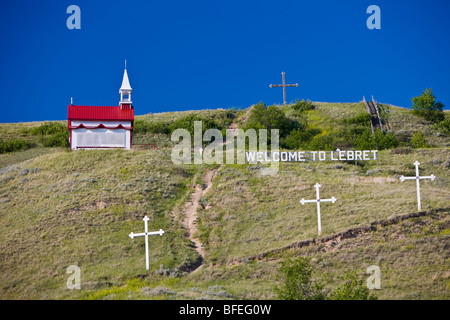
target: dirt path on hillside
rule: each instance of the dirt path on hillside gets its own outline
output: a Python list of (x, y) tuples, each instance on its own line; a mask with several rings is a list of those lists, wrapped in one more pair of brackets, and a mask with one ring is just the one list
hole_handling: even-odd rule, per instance
[(193, 194), (191, 194), (189, 201), (186, 202), (184, 206), (184, 211), (185, 217), (183, 223), (184, 226), (188, 232), (189, 238), (194, 244), (196, 250), (200, 256), (198, 263), (189, 271), (192, 272), (199, 270), (203, 266), (203, 262), (205, 255), (205, 251), (202, 244), (199, 239), (194, 236), (198, 230), (197, 215), (197, 211), (199, 204), (199, 200), (204, 196), (205, 196), (212, 186), (212, 182), (217, 172), (221, 169), (223, 165), (222, 164), (219, 168), (212, 170), (207, 171), (203, 179), (204, 180), (203, 184), (197, 184), (194, 186), (195, 190)]

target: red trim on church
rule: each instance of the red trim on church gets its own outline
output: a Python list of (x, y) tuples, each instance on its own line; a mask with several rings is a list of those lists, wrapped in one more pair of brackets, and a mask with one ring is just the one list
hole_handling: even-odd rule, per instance
[(120, 124), (117, 126), (106, 126), (102, 124), (101, 124), (97, 126), (88, 126), (81, 124), (77, 126), (69, 126), (69, 129), (79, 129), (77, 128), (94, 129), (100, 128), (109, 129), (120, 129), (131, 130), (134, 128), (132, 127), (126, 127)]
[[(134, 121), (134, 110), (133, 106), (123, 104), (122, 107), (118, 106), (82, 106), (68, 105), (68, 129), (70, 133), (69, 139), (70, 143), (70, 147), (72, 150), (72, 130), (80, 128), (91, 129), (103, 128), (108, 129), (121, 129), (130, 130), (130, 147), (132, 140), (132, 133)], [(72, 121), (98, 121), (102, 122), (115, 121), (131, 121), (131, 127), (126, 127), (120, 124), (117, 126), (109, 126), (101, 123), (97, 126), (87, 126), (83, 124), (76, 126), (72, 126)], [(89, 147), (77, 147), (80, 148), (91, 148)], [(100, 148), (98, 147), (90, 147), (93, 148)]]
[(82, 106), (68, 105), (68, 120), (76, 120), (105, 121), (134, 121), (134, 109), (122, 108), (119, 106)]

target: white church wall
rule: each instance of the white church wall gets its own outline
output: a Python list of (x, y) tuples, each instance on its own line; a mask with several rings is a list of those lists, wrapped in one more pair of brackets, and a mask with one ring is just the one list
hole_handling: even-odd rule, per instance
[(72, 136), (71, 146), (72, 150), (83, 148), (90, 149), (117, 148), (123, 148), (128, 150), (131, 148), (130, 139), (131, 135), (130, 130), (120, 129), (107, 129), (103, 128), (91, 129), (80, 128), (78, 129), (72, 129)]
[(121, 125), (126, 128), (130, 128), (131, 126), (131, 121), (78, 121), (72, 120), (71, 122), (71, 126), (76, 127), (82, 124), (85, 126), (91, 127), (95, 127), (100, 125), (101, 124), (102, 124), (107, 127), (116, 127), (120, 125)]

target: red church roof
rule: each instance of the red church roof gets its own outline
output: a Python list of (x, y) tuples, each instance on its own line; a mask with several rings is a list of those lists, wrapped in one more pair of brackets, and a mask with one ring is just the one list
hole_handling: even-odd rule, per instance
[(82, 106), (68, 105), (68, 120), (91, 120), (120, 121), (134, 121), (134, 109), (121, 109), (120, 106)]

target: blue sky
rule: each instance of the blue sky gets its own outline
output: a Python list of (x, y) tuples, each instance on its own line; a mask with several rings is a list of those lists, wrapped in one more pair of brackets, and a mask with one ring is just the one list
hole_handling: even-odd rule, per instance
[[(297, 99), (336, 102), (356, 102), (372, 96), (378, 101), (411, 108), (411, 99), (428, 87), (449, 108), (450, 100), (450, 0), (414, 0), (276, 1), (193, 0), (189, 1), (61, 1), (15, 1), (4, 2), (0, 15), (0, 94), (4, 100), (0, 122), (67, 120), (67, 107), (72, 96), (77, 105), (118, 105), (125, 58), (133, 92), (132, 98), (136, 115), (159, 112), (211, 108), (245, 108), (260, 101), (267, 104), (282, 103), (282, 88), (269, 88), (269, 84), (281, 83), (281, 72), (285, 70), (287, 83), (299, 83), (299, 88), (287, 88), (287, 102)], [(81, 10), (81, 30), (69, 30), (66, 25), (68, 5), (78, 5)], [(368, 5), (378, 5), (381, 10), (381, 30), (369, 30), (366, 25)]]

